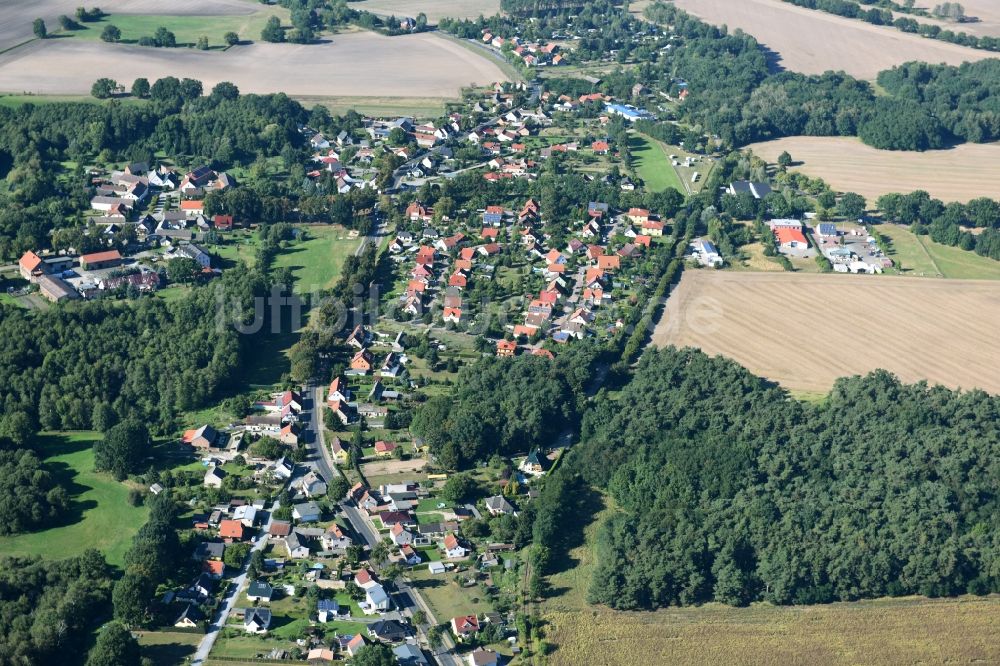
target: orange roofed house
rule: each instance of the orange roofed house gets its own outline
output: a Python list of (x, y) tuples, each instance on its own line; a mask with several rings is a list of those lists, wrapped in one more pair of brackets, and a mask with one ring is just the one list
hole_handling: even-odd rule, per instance
[(496, 354), (499, 357), (512, 357), (515, 355), (517, 347), (517, 343), (513, 341), (503, 340), (498, 340), (496, 347), (497, 347)]
[(367, 350), (359, 350), (350, 361), (350, 369), (366, 374), (373, 369), (374, 359), (373, 355)]
[(229, 543), (236, 541), (242, 541), (244, 538), (244, 532), (245, 528), (242, 522), (238, 520), (222, 520), (219, 525), (219, 536)]
[(35, 276), (43, 272), (43, 261), (38, 255), (30, 251), (26, 251), (19, 261), (19, 270), (23, 279), (30, 281)]

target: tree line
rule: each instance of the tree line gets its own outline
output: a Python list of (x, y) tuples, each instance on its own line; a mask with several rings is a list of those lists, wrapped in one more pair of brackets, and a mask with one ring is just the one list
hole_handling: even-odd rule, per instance
[[(988, 35), (978, 36), (964, 32), (950, 30), (934, 24), (920, 22), (912, 18), (902, 16), (894, 18), (893, 9), (883, 8), (865, 8), (862, 4), (849, 0), (782, 0), (798, 6), (821, 11), (844, 17), (861, 20), (874, 25), (894, 27), (902, 32), (916, 34), (926, 38), (938, 40), (973, 48), (996, 52), (1000, 50), (1000, 38)], [(960, 22), (965, 19), (964, 8), (958, 3), (947, 2), (942, 5), (936, 5), (932, 13), (936, 17)]]

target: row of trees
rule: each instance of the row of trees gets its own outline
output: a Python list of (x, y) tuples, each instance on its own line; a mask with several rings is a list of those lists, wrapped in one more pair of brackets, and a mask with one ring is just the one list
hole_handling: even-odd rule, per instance
[[(875, 25), (894, 27), (902, 32), (916, 34), (926, 38), (944, 41), (972, 48), (994, 51), (1000, 51), (1000, 38), (988, 35), (978, 36), (969, 33), (953, 31), (932, 23), (921, 22), (905, 16), (894, 17), (893, 11), (897, 8), (866, 8), (861, 4), (852, 0), (783, 0), (797, 6), (819, 10), (840, 16), (862, 20)], [(959, 3), (946, 2), (938, 5), (930, 12), (934, 17), (963, 23), (966, 19), (963, 6)]]
[(142, 627), (147, 619), (147, 611), (156, 591), (156, 586), (174, 575), (181, 558), (181, 546), (173, 522), (177, 515), (177, 509), (169, 491), (148, 497), (149, 519), (139, 530), (124, 558), (124, 574), (114, 585), (112, 597), (115, 619), (132, 628)]
[(711, 358), (697, 351), (671, 349), (646, 351), (635, 375), (617, 400), (599, 400), (584, 418), (583, 441), (566, 463), (594, 484), (609, 491), (619, 508), (600, 528), (597, 545), (598, 561), (589, 599), (625, 610), (716, 601), (739, 605), (762, 599), (778, 603), (814, 603), (903, 594), (943, 595), (1000, 591), (1000, 539), (996, 532), (997, 496), (985, 490), (995, 484), (995, 443), (1000, 440), (999, 399), (978, 391), (963, 393), (923, 384), (904, 385), (885, 371), (838, 381), (826, 402), (815, 406), (790, 400), (783, 391), (724, 358)]

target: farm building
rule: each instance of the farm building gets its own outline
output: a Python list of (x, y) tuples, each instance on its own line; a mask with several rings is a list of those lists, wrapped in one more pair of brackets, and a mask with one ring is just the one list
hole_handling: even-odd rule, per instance
[(80, 266), (85, 270), (97, 270), (119, 266), (122, 262), (122, 256), (116, 249), (110, 251), (100, 252), (83, 255), (80, 258)]
[(748, 181), (735, 181), (730, 183), (727, 189), (727, 193), (731, 195), (737, 195), (745, 192), (750, 194), (756, 199), (762, 199), (773, 190), (767, 183)]
[(795, 249), (808, 248), (808, 243), (800, 228), (784, 227), (777, 227), (774, 231), (778, 245), (783, 248)]

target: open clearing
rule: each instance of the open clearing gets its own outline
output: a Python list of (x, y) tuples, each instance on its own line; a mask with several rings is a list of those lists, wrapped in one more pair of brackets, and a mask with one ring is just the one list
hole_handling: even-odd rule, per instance
[(459, 18), (476, 18), (481, 15), (488, 17), (500, 13), (500, 0), (364, 0), (351, 3), (352, 8), (369, 11), (381, 15), (394, 15), (398, 17), (410, 16), (414, 17), (421, 12), (425, 13), (431, 23), (436, 22), (444, 17)]
[(677, 173), (673, 167), (665, 148), (662, 143), (642, 134), (629, 134), (629, 146), (638, 176), (643, 180), (646, 189), (653, 192), (661, 192), (671, 187), (682, 194), (688, 194)]
[(348, 232), (342, 227), (335, 225), (320, 226), (312, 225), (301, 227), (307, 240), (290, 243), (288, 247), (280, 250), (274, 259), (274, 268), (290, 268), (295, 282), (295, 292), (302, 294), (333, 287), (347, 257), (355, 252), (361, 240), (348, 238)]
[(866, 145), (854, 137), (811, 137), (799, 136), (752, 144), (749, 149), (772, 164), (783, 150), (789, 152), (796, 164), (793, 170), (799, 170), (813, 177), (820, 177), (836, 190), (856, 192), (866, 197), (871, 206), (879, 195), (891, 192), (909, 193), (915, 190), (923, 190), (946, 202), (966, 202), (971, 199), (984, 196), (997, 197), (996, 173), (1000, 172), (1000, 144), (963, 144), (947, 150), (921, 152), (880, 150)]
[(829, 390), (837, 378), (885, 368), (909, 383), (924, 379), (935, 384), (1000, 393), (1000, 349), (996, 344), (996, 331), (1000, 321), (1000, 287), (993, 281), (923, 280), (901, 277), (828, 274), (744, 273), (689, 269), (668, 300), (663, 317), (653, 333), (653, 344), (698, 347), (710, 355), (727, 355), (754, 372), (790, 389), (813, 392)]
[(777, 65), (785, 69), (810, 74), (818, 74), (828, 70), (842, 70), (861, 79), (874, 79), (878, 72), (911, 60), (955, 64), (992, 57), (992, 53), (902, 33), (894, 28), (876, 26), (857, 20), (844, 18), (818, 11), (802, 8), (777, 0), (674, 0), (677, 6), (713, 24), (742, 29), (778, 55)]
[(985, 279), (1000, 280), (1000, 262), (959, 248), (937, 243), (928, 236), (918, 236), (902, 225), (884, 224), (877, 227), (877, 231), (891, 240), (890, 256), (905, 275), (928, 277), (941, 277), (955, 279)]
[(95, 79), (108, 76), (129, 86), (135, 78), (188, 77), (202, 81), (207, 90), (220, 81), (231, 81), (244, 93), (286, 93), (292, 96), (363, 96), (456, 98), (463, 86), (487, 84), (507, 78), (496, 64), (430, 32), (389, 38), (370, 32), (354, 32), (336, 36), (326, 43), (307, 45), (258, 43), (236, 46), (224, 52), (187, 49), (163, 49), (69, 39), (35, 42), (0, 56), (0, 91), (42, 94), (88, 94)]
[(146, 520), (147, 510), (143, 507), (133, 507), (127, 503), (128, 486), (115, 480), (106, 474), (95, 472), (92, 446), (98, 435), (87, 432), (39, 435), (39, 442), (47, 469), (63, 480), (71, 499), (70, 509), (64, 525), (21, 535), (0, 537), (0, 553), (7, 555), (32, 556), (54, 559), (76, 556), (89, 548), (95, 548), (103, 552), (111, 564), (120, 565), (135, 533)]
[[(59, 28), (58, 17), (63, 14), (74, 18), (76, 8), (82, 5), (78, 0), (37, 0), (30, 2), (19, 0), (0, 0), (0, 52), (34, 37), (32, 25), (35, 18), (44, 18), (50, 33)], [(171, 0), (168, 4), (157, 0), (117, 0), (112, 7), (101, 5), (107, 11), (116, 14), (127, 14), (144, 15), (169, 13), (173, 16), (230, 16), (255, 14), (262, 6), (249, 0)]]

